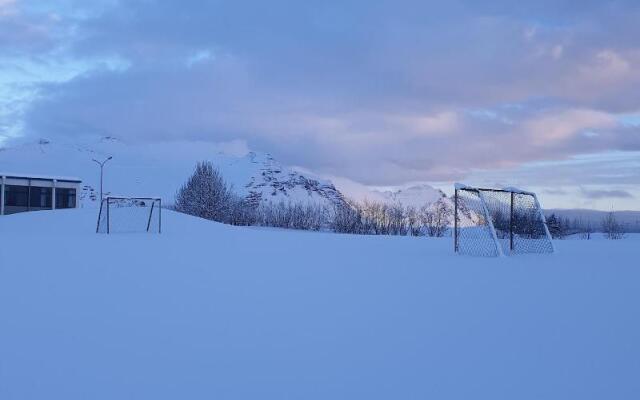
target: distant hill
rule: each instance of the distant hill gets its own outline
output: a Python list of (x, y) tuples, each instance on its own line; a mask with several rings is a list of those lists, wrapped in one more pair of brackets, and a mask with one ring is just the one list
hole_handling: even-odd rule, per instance
[[(571, 221), (577, 220), (584, 222), (588, 222), (598, 229), (605, 215), (608, 214), (608, 211), (585, 209), (545, 209), (545, 215), (548, 216), (554, 214), (563, 218), (567, 218)], [(640, 211), (615, 211), (614, 213), (618, 221), (624, 225), (627, 232), (640, 232)]]

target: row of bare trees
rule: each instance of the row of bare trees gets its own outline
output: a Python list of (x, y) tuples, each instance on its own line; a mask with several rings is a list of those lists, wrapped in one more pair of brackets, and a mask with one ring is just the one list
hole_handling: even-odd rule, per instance
[(307, 230), (328, 230), (340, 233), (382, 235), (443, 236), (448, 233), (452, 212), (450, 205), (443, 198), (432, 204), (417, 208), (372, 201), (357, 202), (351, 201), (332, 206), (315, 203), (278, 202), (251, 202), (235, 194), (232, 187), (227, 184), (217, 168), (207, 161), (198, 163), (193, 174), (176, 194), (175, 209), (180, 212), (228, 224), (263, 226)]
[(400, 204), (388, 204), (379, 202), (367, 201), (359, 202), (351, 201), (347, 204), (336, 207), (333, 211), (331, 229), (336, 232), (343, 233), (360, 234), (425, 236), (442, 237), (447, 233), (452, 216), (451, 207), (442, 199), (432, 204), (426, 205), (420, 208), (406, 207)]
[[(453, 213), (450, 203), (444, 198), (418, 208), (372, 201), (359, 202), (350, 200), (342, 204), (331, 206), (315, 203), (277, 202), (250, 201), (237, 195), (216, 168), (210, 162), (200, 162), (192, 175), (176, 194), (175, 209), (184, 213), (232, 225), (248, 225), (307, 230), (327, 230), (340, 233), (378, 235), (403, 235), (441, 237), (449, 234)], [(607, 214), (598, 228), (589, 222), (573, 221), (552, 214), (547, 217), (547, 226), (554, 239), (560, 239), (575, 234), (584, 239), (590, 239), (593, 232), (601, 230), (608, 239), (620, 239), (624, 237), (625, 231), (623, 224), (619, 223), (613, 212)], [(498, 235), (508, 234), (510, 227), (514, 227), (519, 235), (538, 237), (544, 234), (543, 228), (537, 221), (537, 216), (531, 216), (526, 213), (519, 213), (518, 219), (511, 225), (508, 216), (498, 213), (492, 216)]]

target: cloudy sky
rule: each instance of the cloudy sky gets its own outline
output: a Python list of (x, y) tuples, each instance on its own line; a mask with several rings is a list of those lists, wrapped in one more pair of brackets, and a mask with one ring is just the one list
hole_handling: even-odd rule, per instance
[(43, 137), (70, 141), (107, 134), (135, 144), (179, 141), (244, 142), (250, 149), (272, 153), (280, 162), (340, 181), (378, 187), (396, 187), (424, 181), (448, 188), (453, 180), (486, 185), (517, 185), (541, 191), (547, 206), (640, 209), (640, 1), (446, 1), (304, 1), (0, 0), (0, 142)]

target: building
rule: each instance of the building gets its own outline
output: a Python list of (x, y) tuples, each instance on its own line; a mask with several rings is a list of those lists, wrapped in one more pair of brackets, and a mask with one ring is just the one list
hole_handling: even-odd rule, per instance
[(6, 215), (20, 212), (42, 210), (77, 208), (79, 204), (79, 191), (81, 180), (74, 178), (41, 176), (17, 174), (4, 174), (0, 173), (1, 184), (0, 197), (0, 215)]

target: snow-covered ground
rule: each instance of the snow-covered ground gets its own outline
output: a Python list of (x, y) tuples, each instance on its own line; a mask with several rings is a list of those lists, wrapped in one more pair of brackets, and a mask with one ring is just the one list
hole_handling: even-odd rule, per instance
[(29, 399), (539, 399), (636, 399), (640, 390), (640, 269), (637, 262), (640, 237), (630, 236), (624, 240), (559, 241), (557, 255), (486, 259), (452, 255), (450, 239), (359, 236), (232, 227), (164, 211), (162, 234), (96, 235), (94, 209), (36, 212), (0, 217), (0, 400)]

